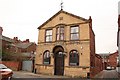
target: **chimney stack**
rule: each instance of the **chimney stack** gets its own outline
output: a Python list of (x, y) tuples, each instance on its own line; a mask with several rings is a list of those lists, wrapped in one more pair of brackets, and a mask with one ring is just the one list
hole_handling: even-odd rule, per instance
[(16, 42), (14, 43), (18, 43), (19, 42), (18, 37), (15, 37), (12, 39)]
[(0, 25), (0, 35), (2, 35), (3, 29)]
[(25, 41), (29, 43), (29, 39), (25, 39), (27, 40)]
[(29, 39), (27, 39), (21, 42), (25, 43), (29, 43), (30, 42)]
[(92, 19), (90, 15), (89, 18), (89, 25), (92, 29)]

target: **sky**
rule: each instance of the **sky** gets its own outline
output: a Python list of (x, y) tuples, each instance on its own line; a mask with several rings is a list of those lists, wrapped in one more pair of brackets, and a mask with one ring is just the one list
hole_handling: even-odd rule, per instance
[[(43, 23), (51, 17), (61, 9), (60, 2), (61, 4), (61, 0), (0, 0), (0, 26), (3, 27), (3, 35), (11, 38), (16, 37), (17, 37), (21, 40), (30, 39), (31, 42), (38, 42), (38, 30), (37, 28)], [(87, 19), (91, 16), (93, 21), (92, 24), (93, 30), (95, 34), (96, 53), (111, 53), (115, 52), (118, 48), (117, 47), (117, 32), (118, 26), (117, 22), (118, 18), (118, 4), (119, 0), (62, 0), (63, 4), (63, 10), (76, 15)]]

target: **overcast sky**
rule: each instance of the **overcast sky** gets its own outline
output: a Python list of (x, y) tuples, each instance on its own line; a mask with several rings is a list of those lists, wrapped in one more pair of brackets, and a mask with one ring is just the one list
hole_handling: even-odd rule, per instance
[[(11, 38), (15, 37), (19, 37), (19, 39), (24, 40), (28, 38), (30, 41), (35, 42), (37, 43), (38, 37), (38, 26), (39, 26), (43, 23), (60, 10), (60, 6), (61, 0), (0, 0), (0, 26), (2, 26), (4, 30), (3, 33), (3, 35)], [(93, 21), (93, 29), (95, 34), (96, 46), (96, 53), (104, 53), (115, 52), (117, 49), (117, 30), (118, 26), (117, 22), (118, 18), (118, 1), (120, 0), (63, 0), (63, 10), (68, 11), (66, 12), (72, 13), (79, 16), (88, 19), (90, 15), (91, 16)]]

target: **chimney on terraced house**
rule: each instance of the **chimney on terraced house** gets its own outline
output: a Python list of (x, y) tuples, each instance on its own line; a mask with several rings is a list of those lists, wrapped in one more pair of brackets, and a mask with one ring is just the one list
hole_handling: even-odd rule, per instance
[(27, 39), (22, 42), (24, 43), (29, 43), (30, 42), (29, 39)]
[(13, 39), (15, 43), (17, 43), (21, 41), (17, 39), (19, 38), (18, 37), (14, 37)]

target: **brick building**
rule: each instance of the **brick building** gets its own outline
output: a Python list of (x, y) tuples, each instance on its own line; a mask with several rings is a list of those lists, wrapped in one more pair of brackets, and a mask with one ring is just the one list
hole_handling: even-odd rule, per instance
[(118, 65), (118, 51), (117, 51), (113, 53), (102, 54), (98, 54), (102, 57), (103, 68), (104, 70), (108, 68), (106, 67), (110, 67), (110, 69), (116, 69), (116, 68)]
[(93, 73), (96, 74), (97, 74), (103, 70), (103, 66), (102, 57), (98, 54), (96, 54), (95, 57), (95, 68)]
[(1, 26), (0, 28), (0, 57), (2, 60), (2, 54), (3, 52), (7, 52), (7, 50), (8, 48), (7, 49), (8, 44), (12, 44), (14, 41), (10, 38), (2, 35), (3, 30)]
[[(18, 40), (18, 37), (15, 37), (12, 39), (8, 37), (1, 35), (2, 36), (0, 38), (1, 42), (0, 40), (1, 46), (1, 54), (3, 52), (11, 54), (12, 53), (16, 54), (20, 54), (24, 53), (24, 55), (28, 55), (26, 56), (31, 57), (32, 56), (35, 51), (36, 53), (36, 43), (34, 42), (30, 42), (29, 39), (23, 40), (25, 41)], [(3, 31), (2, 27), (0, 27), (0, 31), (1, 31), (0, 33), (2, 34), (2, 30)], [(2, 57), (2, 54), (1, 55)]]
[(112, 69), (116, 69), (116, 68), (118, 65), (117, 58), (118, 60), (118, 52), (119, 51), (115, 52), (109, 55), (108, 58), (108, 67), (109, 65)]
[(90, 76), (91, 77), (96, 74), (94, 74), (92, 73), (95, 65), (95, 35), (92, 29), (92, 21), (91, 17), (88, 19), (83, 18), (67, 12), (62, 10), (61, 10), (58, 12), (48, 20), (40, 26), (38, 27), (39, 33), (38, 40), (38, 44), (36, 52), (35, 63), (35, 69), (37, 73), (47, 74), (58, 75), (63, 75), (75, 77), (76, 76), (86, 77)]
[(102, 58), (102, 65), (103, 63), (102, 67), (103, 65), (103, 70), (107, 69), (108, 63), (109, 59), (108, 61), (109, 53), (101, 53), (103, 54), (99, 54)]
[[(13, 50), (13, 48), (16, 50), (14, 52), (16, 52), (16, 53), (31, 53), (31, 52), (36, 52), (36, 44), (34, 42), (30, 42), (29, 39), (27, 39), (23, 41), (18, 40), (17, 36), (16, 38), (14, 37), (13, 41), (14, 40), (14, 43), (13, 44), (10, 44), (11, 48), (9, 48), (9, 51)], [(12, 47), (14, 47), (12, 48)], [(17, 38), (17, 39), (16, 39)]]

